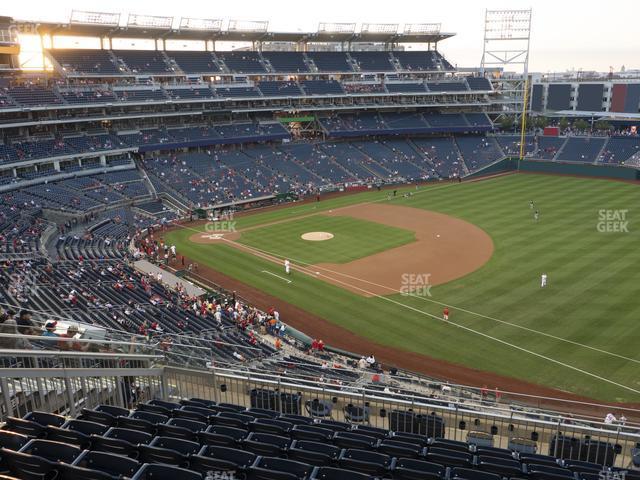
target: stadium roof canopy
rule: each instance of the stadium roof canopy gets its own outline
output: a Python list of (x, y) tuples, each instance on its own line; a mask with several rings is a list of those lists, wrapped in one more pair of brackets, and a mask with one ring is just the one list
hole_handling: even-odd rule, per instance
[(364, 24), (356, 32), (356, 24), (332, 23), (321, 23), (316, 32), (268, 32), (268, 22), (257, 21), (251, 22), (230, 20), (226, 29), (222, 28), (222, 20), (181, 18), (177, 21), (171, 17), (129, 15), (124, 26), (120, 20), (120, 14), (91, 14), (91, 12), (73, 12), (81, 14), (79, 20), (72, 15), (71, 21), (66, 23), (27, 21), (16, 20), (14, 23), (20, 31), (41, 35), (60, 36), (78, 36), (108, 38), (126, 38), (211, 41), (257, 42), (328, 43), (332, 42), (371, 43), (435, 43), (456, 35), (440, 31), (440, 24), (405, 24), (402, 30), (398, 24)]

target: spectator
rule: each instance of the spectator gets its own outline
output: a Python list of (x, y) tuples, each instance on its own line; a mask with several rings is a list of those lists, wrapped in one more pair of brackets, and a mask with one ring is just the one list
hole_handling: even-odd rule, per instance
[(42, 336), (49, 337), (58, 337), (59, 335), (55, 333), (55, 331), (57, 326), (57, 322), (55, 321), (50, 320), (45, 323), (45, 330), (42, 334)]
[(368, 368), (367, 367), (367, 362), (364, 356), (358, 361), (358, 367), (362, 369)]
[(3, 312), (3, 310), (0, 314), (0, 333), (16, 335), (16, 337), (0, 337), (0, 348), (15, 349), (31, 349), (32, 347), (28, 340), (17, 336), (19, 334), (16, 320), (12, 317), (16, 314), (12, 311)]
[(19, 333), (26, 335), (33, 335), (37, 334), (37, 330), (36, 326), (31, 317), (31, 312), (25, 310), (21, 310), (17, 321), (18, 329)]
[[(76, 341), (73, 342), (69, 341), (62, 341), (58, 343), (60, 350), (86, 351), (89, 349), (89, 343)], [(60, 338), (66, 338), (71, 339), (75, 338), (79, 331), (79, 327), (75, 324), (70, 324), (65, 334), (60, 335)]]

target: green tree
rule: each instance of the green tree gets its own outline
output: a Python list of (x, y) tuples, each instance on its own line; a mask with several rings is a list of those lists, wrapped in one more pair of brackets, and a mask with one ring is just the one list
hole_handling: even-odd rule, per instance
[(586, 120), (582, 119), (576, 119), (573, 124), (575, 128), (581, 131), (588, 130), (590, 125)]
[(567, 128), (568, 128), (569, 124), (568, 120), (564, 117), (560, 119), (559, 123), (559, 127), (563, 130)]
[(535, 117), (535, 127), (541, 129), (545, 129), (543, 128), (547, 127), (549, 122), (547, 117), (543, 116), (539, 116)]
[(513, 129), (514, 125), (514, 117), (512, 116), (503, 116), (500, 121), (500, 125), (502, 130), (507, 131)]
[(611, 125), (608, 121), (604, 120), (600, 120), (595, 123), (595, 129), (601, 131), (606, 131), (611, 130), (612, 126)]

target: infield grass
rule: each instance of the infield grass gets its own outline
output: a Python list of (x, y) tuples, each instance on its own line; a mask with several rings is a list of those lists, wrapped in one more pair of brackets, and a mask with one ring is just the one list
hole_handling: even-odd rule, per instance
[[(414, 232), (349, 217), (330, 217), (322, 215), (315, 215), (304, 218), (271, 225), (243, 232), (239, 242), (246, 245), (269, 251), (273, 248), (278, 255), (294, 257), (297, 262), (311, 264), (323, 262), (344, 263), (409, 243), (415, 240)], [(334, 235), (333, 239), (322, 241), (312, 241), (304, 240), (300, 237), (307, 232), (327, 232)]]
[[(281, 267), (223, 244), (201, 245), (190, 242), (191, 230), (175, 230), (167, 236), (187, 256), (370, 339), (383, 344), (568, 391), (604, 401), (640, 402), (640, 379), (637, 374), (640, 358), (640, 190), (637, 185), (605, 180), (539, 175), (513, 175), (473, 183), (429, 185), (409, 198), (396, 197), (392, 203), (441, 212), (474, 223), (492, 236), (495, 248), (493, 257), (482, 268), (460, 279), (432, 288), (430, 298), (416, 298), (397, 295), (381, 298), (364, 298), (338, 287), (296, 272), (294, 283), (288, 284), (260, 272), (264, 270), (281, 273)], [(367, 201), (386, 201), (386, 192), (370, 192), (260, 213), (238, 219), (238, 229), (269, 223)], [(246, 231), (253, 246), (297, 260), (308, 261), (292, 239), (306, 219), (292, 221), (291, 230), (282, 226), (270, 236), (272, 226)], [(628, 232), (599, 232), (600, 210), (625, 211)], [(458, 327), (441, 322), (442, 302), (451, 305), (451, 318)], [(533, 199), (542, 216), (535, 222), (528, 202)], [(540, 274), (548, 273), (549, 287), (540, 289)], [(352, 244), (353, 255), (362, 256)]]

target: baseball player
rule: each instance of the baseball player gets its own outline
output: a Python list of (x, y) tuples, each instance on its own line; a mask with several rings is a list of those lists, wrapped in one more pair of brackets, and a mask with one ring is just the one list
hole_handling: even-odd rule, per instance
[(285, 259), (284, 264), (285, 269), (285, 273), (288, 275), (290, 275), (291, 268), (290, 267), (290, 261), (287, 259)]
[(530, 205), (530, 209), (533, 210), (534, 208), (534, 203), (532, 199), (529, 204)]
[(541, 288), (546, 287), (547, 283), (547, 274), (545, 273), (544, 272), (541, 276)]
[(443, 310), (443, 318), (445, 321), (449, 319), (449, 308), (447, 307), (446, 306)]
[(534, 213), (534, 221), (537, 222), (538, 222), (539, 218), (539, 212), (537, 209)]

